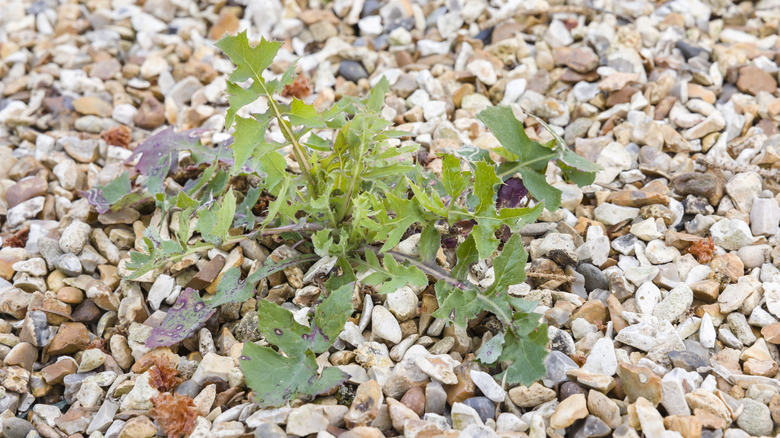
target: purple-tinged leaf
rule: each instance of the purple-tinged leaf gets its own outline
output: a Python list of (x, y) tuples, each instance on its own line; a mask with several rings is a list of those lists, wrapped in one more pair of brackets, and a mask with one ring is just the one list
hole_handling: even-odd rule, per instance
[(210, 306), (202, 300), (195, 289), (187, 288), (178, 295), (176, 303), (168, 311), (160, 326), (153, 328), (145, 343), (147, 347), (152, 348), (176, 344), (193, 335), (209, 318), (216, 311), (216, 307)]
[(104, 186), (98, 185), (86, 191), (79, 192), (91, 205), (95, 206), (98, 213), (103, 214), (111, 210), (115, 211), (132, 206), (150, 198), (139, 189), (133, 189), (130, 182), (128, 173), (124, 172), (119, 176)]
[(514, 208), (519, 207), (522, 201), (526, 198), (528, 191), (523, 183), (522, 179), (516, 177), (512, 177), (505, 181), (503, 185), (500, 186), (496, 202), (496, 206), (498, 209), (505, 208)]
[(178, 133), (171, 128), (166, 128), (148, 138), (134, 150), (125, 162), (131, 162), (140, 155), (140, 158), (136, 165), (136, 170), (141, 174), (146, 175), (163, 160), (170, 163), (169, 168), (173, 171), (177, 170), (178, 162), (176, 153), (181, 150), (189, 150), (195, 148), (200, 145), (199, 135), (206, 131), (205, 129), (194, 129)]
[[(216, 310), (219, 305), (236, 302), (243, 302), (254, 296), (254, 285), (263, 278), (274, 273), (298, 264), (318, 260), (319, 256), (312, 254), (304, 254), (277, 262), (268, 259), (264, 265), (245, 279), (241, 281), (239, 269), (234, 267), (225, 272), (220, 280), (215, 296), (208, 301), (204, 301), (195, 289), (187, 288), (181, 293), (173, 307), (169, 310), (159, 327), (153, 328), (151, 335), (146, 341), (146, 345), (151, 348), (162, 346), (170, 346), (184, 340), (205, 324), (208, 319)], [(153, 241), (152, 245), (159, 245)]]
[(482, 345), (476, 358), (483, 364), (489, 365), (494, 363), (498, 360), (502, 353), (505, 340), (503, 332), (500, 332)]

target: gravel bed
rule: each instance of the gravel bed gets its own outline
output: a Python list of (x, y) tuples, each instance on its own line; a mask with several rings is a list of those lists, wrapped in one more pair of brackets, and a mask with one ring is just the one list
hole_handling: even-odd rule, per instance
[[(171, 0), (58, 2), (51, 0), (0, 0), (0, 381), (0, 430), (4, 437), (148, 438), (166, 433), (149, 412), (164, 362), (181, 375), (169, 392), (191, 397), (197, 411), (189, 437), (389, 436), (695, 438), (774, 436), (780, 425), (780, 321), (780, 155), (778, 73), (780, 1), (680, 0), (665, 1), (444, 0), (218, 1)], [(280, 74), (295, 58), (317, 108), (325, 109), (343, 96), (362, 96), (384, 76), (392, 84), (381, 113), (420, 146), (427, 168), (441, 172), (441, 153), (468, 147), (492, 150), (499, 144), (475, 115), (490, 105), (511, 105), (518, 116), (538, 115), (576, 152), (602, 166), (593, 185), (578, 189), (551, 170), (546, 178), (563, 192), (562, 207), (521, 230), (529, 255), (529, 280), (509, 292), (540, 302), (535, 311), (551, 326), (546, 378), (529, 386), (509, 387), (496, 377), (502, 368), (481, 366), (474, 355), (493, 334), (489, 320), (473, 321), (466, 330), (430, 316), (437, 304), (431, 292), (407, 286), (385, 296), (362, 287), (354, 313), (332, 350), (317, 358), (321, 366), (337, 366), (352, 376), (335, 394), (264, 410), (254, 404), (238, 364), (244, 342), (262, 342), (255, 300), (222, 307), (219, 317), (178, 346), (150, 350), (143, 342), (195, 275), (204, 291), (231, 265), (246, 270), (290, 249), (273, 238), (207, 251), (134, 282), (124, 266), (147, 226), (161, 222), (160, 212), (147, 209), (98, 214), (81, 193), (115, 178), (137, 144), (162, 128), (205, 128), (201, 139), (207, 146), (225, 141), (226, 79), (233, 66), (212, 43), (222, 35), (246, 29), (254, 41), (263, 36), (286, 42), (271, 70)], [(282, 275), (264, 284), (263, 292), (294, 310), (307, 306), (320, 290), (328, 260), (298, 271), (294, 287)], [(475, 282), (492, 283), (492, 267), (481, 262), (471, 269)], [(547, 142), (552, 135), (528, 119), (528, 135)], [(419, 236), (410, 236), (398, 250), (413, 251)]]

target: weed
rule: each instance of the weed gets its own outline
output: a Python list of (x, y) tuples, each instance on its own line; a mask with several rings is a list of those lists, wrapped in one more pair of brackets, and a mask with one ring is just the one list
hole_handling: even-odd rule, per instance
[[(179, 227), (172, 237), (151, 226), (144, 232), (145, 251), (131, 253), (130, 267), (135, 277), (166, 267), (185, 256), (251, 239), (280, 235), (302, 242), (304, 255), (266, 265), (244, 278), (237, 267), (224, 274), (213, 297), (204, 299), (194, 289), (186, 289), (146, 342), (149, 347), (175, 344), (191, 335), (209, 319), (221, 304), (244, 301), (254, 295), (254, 287), (263, 277), (298, 263), (310, 262), (326, 256), (336, 257), (339, 276), (332, 275), (324, 285), (326, 292), (314, 308), (309, 327), (299, 324), (288, 310), (266, 300), (258, 301), (261, 331), (270, 347), (246, 342), (240, 364), (259, 404), (276, 407), (295, 397), (308, 398), (333, 391), (349, 377), (334, 366), (318, 372), (315, 356), (329, 350), (352, 312), (351, 299), (356, 282), (372, 286), (381, 293), (390, 293), (408, 284), (424, 290), (432, 281), (439, 307), (433, 315), (463, 326), (485, 310), (495, 315), (504, 329), (482, 347), (477, 357), (483, 364), (509, 363), (501, 377), (509, 384), (529, 384), (545, 374), (547, 327), (533, 311), (537, 304), (508, 294), (509, 287), (524, 281), (527, 256), (517, 230), (535, 220), (545, 208), (551, 211), (560, 207), (561, 192), (547, 183), (545, 174), (550, 163), (559, 167), (564, 178), (580, 185), (592, 184), (598, 167), (570, 151), (558, 136), (546, 144), (530, 140), (509, 106), (486, 109), (477, 115), (502, 145), (493, 151), (505, 159), (496, 165), (485, 151), (467, 146), (442, 157), (442, 177), (426, 172), (416, 161), (419, 146), (399, 141), (404, 134), (393, 129), (380, 113), (389, 84), (382, 78), (364, 99), (345, 97), (321, 114), (303, 100), (306, 81), (296, 79), (294, 64), (280, 77), (270, 77), (267, 71), (282, 43), (262, 40), (252, 48), (245, 33), (224, 37), (217, 44), (236, 65), (227, 84), (230, 106), (226, 115), (226, 126), (233, 131), (233, 140), (209, 149), (201, 145), (196, 132), (175, 133), (167, 129), (152, 136), (132, 153), (136, 162), (133, 182), (128, 171), (107, 185), (84, 194), (101, 213), (151, 201)], [(496, 281), (484, 289), (468, 281), (470, 270), (479, 260), (489, 260)], [(421, 230), (417, 257), (393, 250), (411, 230)], [(166, 190), (165, 178), (172, 173), (188, 176), (175, 196)], [(243, 116), (239, 110), (258, 99), (267, 103), (267, 112)], [(449, 272), (434, 261), (441, 250), (454, 254), (455, 265)], [(261, 193), (269, 200), (262, 216), (254, 216)], [(278, 126), (284, 141), (265, 136), (271, 126)], [(180, 170), (179, 154), (189, 153), (188, 167)], [(233, 184), (246, 175), (253, 184)]]

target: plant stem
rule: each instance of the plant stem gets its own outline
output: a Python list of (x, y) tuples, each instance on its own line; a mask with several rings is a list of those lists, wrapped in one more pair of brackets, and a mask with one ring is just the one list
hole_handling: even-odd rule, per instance
[(522, 168), (534, 163), (542, 161), (547, 161), (557, 156), (557, 153), (547, 155), (543, 155), (527, 161), (520, 163), (518, 163), (510, 169), (500, 173), (498, 177), (503, 179), (504, 177), (511, 176), (518, 172)]
[(310, 196), (317, 194), (317, 185), (312, 173), (308, 155), (305, 150), (300, 144), (294, 134), (288, 121), (282, 117), (282, 113), (272, 95), (268, 90), (260, 74), (256, 72), (254, 80), (258, 82), (264, 91), (265, 95), (268, 100), (269, 105), (273, 111), (281, 129), (283, 134), (291, 144), (296, 160), (299, 164), (302, 172), (307, 179), (312, 189)]

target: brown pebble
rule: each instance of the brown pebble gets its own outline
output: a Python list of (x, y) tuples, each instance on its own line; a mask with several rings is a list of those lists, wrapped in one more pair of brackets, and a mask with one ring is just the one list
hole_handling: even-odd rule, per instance
[(419, 416), (423, 416), (425, 409), (425, 396), (422, 387), (414, 386), (407, 391), (401, 399), (400, 402), (413, 411)]
[(61, 301), (68, 304), (80, 304), (84, 299), (84, 293), (80, 290), (76, 288), (68, 286), (66, 286), (57, 291), (56, 298)]
[(9, 208), (13, 207), (25, 201), (35, 197), (44, 195), (48, 189), (48, 185), (45, 178), (39, 176), (35, 176), (22, 179), (7, 189), (6, 194), (6, 200)]

